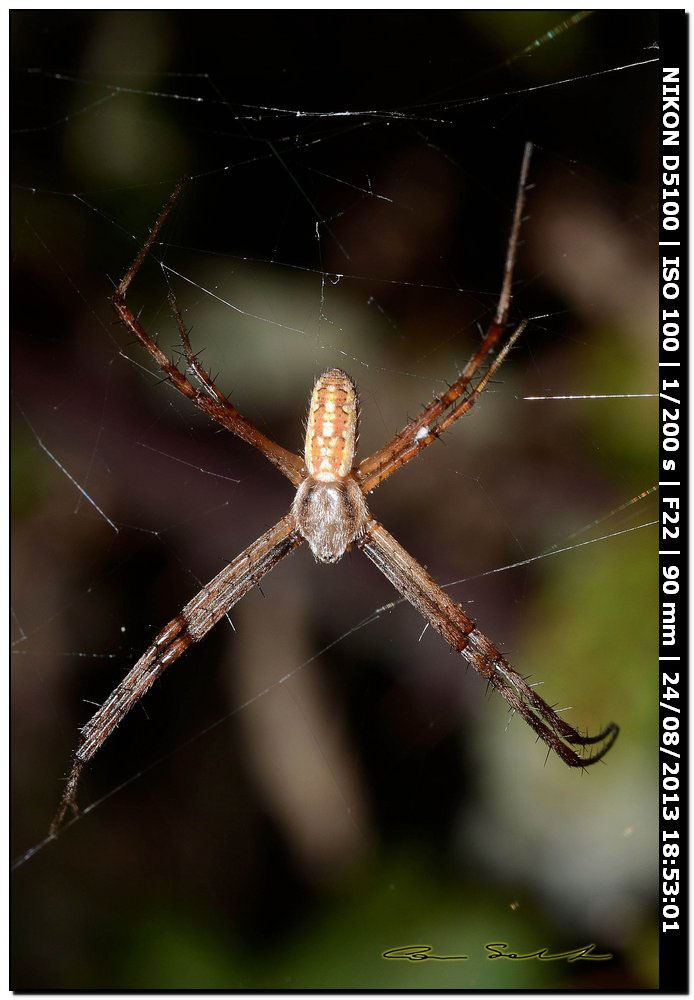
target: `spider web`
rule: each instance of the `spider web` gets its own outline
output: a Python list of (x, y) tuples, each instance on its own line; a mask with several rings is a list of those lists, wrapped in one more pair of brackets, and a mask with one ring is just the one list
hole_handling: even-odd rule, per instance
[[(194, 868), (189, 890), (221, 880), (225, 911), (247, 916), (251, 935), (283, 934), (297, 912), (296, 882), (317, 895), (360, 866), (377, 844), (445, 844), (449, 866), (464, 873), (470, 857), (499, 880), (498, 908), (524, 891), (567, 925), (617, 947), (649, 923), (650, 885), (642, 873), (657, 828), (645, 801), (656, 778), (647, 727), (653, 725), (655, 577), (655, 273), (657, 28), (650, 14), (389, 14), (385, 13), (192, 15), (140, 12), (83, 15), (15, 14), (13, 212), (14, 591), (13, 699), (15, 853), (24, 883), (17, 895), (17, 927), (31, 911), (49, 935), (54, 923), (39, 894), (62, 893), (86, 849), (108, 893), (121, 865)], [(511, 313), (530, 320), (527, 332), (477, 407), (434, 446), (371, 496), (371, 510), (464, 606), (518, 668), (528, 672), (574, 724), (594, 730), (614, 717), (624, 731), (605, 771), (577, 783), (527, 733), (481, 685), (357, 552), (333, 568), (317, 567), (303, 550), (281, 565), (144, 699), (95, 759), (79, 793), (84, 812), (50, 845), (43, 839), (81, 723), (195, 590), (287, 510), (292, 490), (259, 455), (207, 422), (171, 391), (115, 321), (107, 298), (180, 175), (191, 177), (184, 195), (129, 294), (145, 326), (170, 354), (178, 349), (166, 291), (174, 289), (202, 360), (241, 411), (287, 448), (300, 449), (305, 402), (314, 377), (334, 365), (355, 377), (362, 401), (360, 456), (379, 446), (459, 373), (496, 305), (522, 149), (527, 139), (536, 145)], [(248, 906), (247, 892), (222, 859), (230, 848), (253, 856), (255, 888), (272, 879), (277, 925)], [(28, 976), (24, 937), (18, 931), (17, 974), (25, 985), (71, 985), (59, 949), (74, 957), (67, 930), (56, 939), (40, 983)], [(161, 843), (160, 830), (176, 830), (176, 845)], [(65, 922), (78, 937), (85, 918)], [(259, 836), (275, 846), (250, 851)]]

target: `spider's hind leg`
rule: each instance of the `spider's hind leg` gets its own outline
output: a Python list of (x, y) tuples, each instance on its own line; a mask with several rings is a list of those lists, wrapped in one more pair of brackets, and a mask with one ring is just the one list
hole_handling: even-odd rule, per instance
[[(372, 520), (367, 524), (363, 537), (357, 541), (359, 546), (396, 588), (444, 638), (506, 701), (526, 722), (543, 742), (570, 767), (585, 768), (603, 758), (616, 740), (619, 730), (612, 722), (594, 737), (584, 736), (559, 717), (557, 712), (536, 693), (523, 676), (508, 663), (488, 637), (482, 634), (458, 604), (435, 582), (418, 562), (377, 522)], [(603, 742), (598, 751), (583, 757), (572, 747), (593, 745)]]
[[(555, 711), (538, 696), (531, 709), (526, 694), (516, 683), (509, 684), (506, 669), (502, 674), (495, 672), (489, 679), (495, 688), (515, 711), (520, 715), (546, 745), (557, 754), (564, 763), (571, 767), (584, 769), (602, 759), (613, 745), (619, 733), (619, 727), (614, 723), (610, 723), (599, 733), (592, 737), (584, 736), (559, 717)], [(587, 756), (582, 756), (567, 744), (578, 746), (594, 745), (599, 743), (605, 743), (598, 751)], [(473, 662), (473, 666), (482, 672), (481, 668)], [(514, 674), (513, 668), (507, 668)]]
[[(468, 633), (468, 642), (461, 651), (463, 655), (497, 690), (513, 709), (518, 712), (538, 735), (568, 766), (584, 768), (598, 761), (608, 752), (616, 739), (620, 729), (615, 723), (610, 723), (595, 736), (583, 735), (568, 723), (546, 702), (537, 694), (524, 677), (509, 664), (487, 637), (482, 635), (476, 628)], [(584, 757), (571, 748), (594, 745), (604, 743), (599, 751)]]

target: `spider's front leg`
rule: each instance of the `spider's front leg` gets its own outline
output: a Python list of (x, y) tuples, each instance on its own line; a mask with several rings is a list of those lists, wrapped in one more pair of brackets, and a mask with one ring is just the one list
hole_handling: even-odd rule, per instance
[[(608, 752), (618, 735), (618, 727), (612, 722), (594, 737), (584, 736), (562, 719), (533, 689), (527, 682), (504, 658), (489, 639), (481, 633), (460, 607), (379, 523), (373, 520), (368, 522), (358, 544), (395, 587), (456, 650), (500, 693), (513, 709), (519, 713), (543, 741), (569, 766), (582, 768), (597, 762)], [(599, 750), (585, 757), (573, 750), (572, 746), (583, 747), (603, 743)]]
[(156, 240), (163, 225), (180, 196), (184, 185), (181, 181), (164, 205), (147, 239), (117, 287), (112, 299), (115, 310), (124, 324), (135, 336), (167, 378), (171, 385), (208, 416), (257, 449), (297, 487), (305, 475), (301, 458), (272, 441), (242, 415), (216, 387), (213, 381), (198, 363), (192, 351), (182, 315), (171, 291), (169, 299), (179, 329), (179, 333), (188, 367), (203, 387), (198, 388), (170, 361), (140, 323), (126, 300), (128, 289)]
[(355, 472), (355, 476), (364, 493), (369, 493), (438, 438), (451, 425), (473, 406), (527, 324), (521, 323), (491, 364), (486, 374), (474, 388), (470, 388), (483, 363), (499, 342), (505, 331), (509, 315), (512, 294), (512, 282), (524, 209), (532, 145), (527, 143), (524, 150), (501, 290), (494, 318), (488, 327), (481, 344), (451, 387), (427, 405), (417, 417), (409, 422), (386, 444), (361, 462)]

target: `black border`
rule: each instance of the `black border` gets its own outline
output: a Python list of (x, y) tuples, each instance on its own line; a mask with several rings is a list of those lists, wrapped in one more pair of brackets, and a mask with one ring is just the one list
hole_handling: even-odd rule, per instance
[[(679, 871), (679, 894), (675, 897), (660, 896), (661, 909), (659, 962), (660, 992), (688, 993), (688, 941), (689, 933), (688, 900), (688, 842), (689, 822), (687, 794), (689, 772), (688, 761), (688, 568), (688, 407), (687, 402), (689, 346), (688, 341), (689, 298), (686, 278), (689, 264), (688, 239), (688, 176), (689, 172), (688, 99), (688, 15), (684, 10), (661, 13), (660, 18), (660, 54), (663, 79), (667, 68), (679, 68), (679, 145), (663, 145), (665, 124), (660, 122), (660, 200), (659, 227), (660, 292), (659, 371), (660, 409), (659, 477), (660, 483), (659, 593), (661, 602), (673, 602), (675, 606), (675, 644), (664, 645), (664, 633), (660, 628), (659, 651), (660, 663), (659, 684), (659, 761), (658, 806), (660, 821), (660, 845), (676, 842), (663, 840), (663, 833), (678, 832), (679, 856), (674, 864), (660, 856), (660, 890), (670, 883), (663, 882), (663, 868), (677, 867)], [(663, 719), (678, 711), (679, 812), (677, 822), (666, 822), (664, 818), (662, 779), (664, 762), (673, 763), (675, 759), (663, 749)], [(663, 155), (679, 155), (679, 229), (665, 229), (663, 205)], [(663, 393), (676, 397), (679, 404), (679, 447), (676, 452), (664, 449), (663, 423), (668, 420), (663, 411), (673, 404), (663, 398)], [(663, 344), (663, 310), (679, 309), (680, 336), (678, 349), (665, 351)], [(679, 291), (675, 300), (664, 295), (664, 259), (679, 257)], [(675, 543), (663, 533), (663, 513), (672, 511), (672, 497), (679, 497), (679, 538)], [(663, 931), (662, 907), (666, 900), (680, 905), (679, 929)], [(679, 674), (678, 700), (663, 701), (663, 673)], [(678, 567), (680, 588), (676, 596), (663, 592), (664, 567)], [(679, 380), (679, 388), (666, 391), (662, 381)], [(675, 458), (675, 471), (663, 465), (663, 461)], [(679, 246), (661, 244), (679, 240)]]

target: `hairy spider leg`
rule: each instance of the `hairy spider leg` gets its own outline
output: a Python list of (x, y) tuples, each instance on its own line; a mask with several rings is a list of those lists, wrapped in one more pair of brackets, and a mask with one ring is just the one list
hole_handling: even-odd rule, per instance
[[(487, 356), (494, 347), (506, 328), (512, 296), (512, 281), (525, 202), (525, 195), (533, 144), (527, 143), (524, 149), (501, 291), (494, 319), (490, 325), (479, 348), (473, 355), (458, 378), (446, 392), (437, 397), (414, 419), (407, 424), (385, 445), (361, 462), (355, 474), (365, 493), (374, 489), (405, 463), (409, 461), (438, 437), (440, 433), (467, 410), (470, 406), (457, 408), (445, 417), (445, 427), (436, 424), (452, 404), (461, 398)], [(475, 399), (488, 382), (488, 377), (477, 389)], [(524, 328), (522, 324), (513, 335), (513, 342)], [(496, 372), (507, 350), (492, 368)]]
[[(394, 586), (471, 666), (484, 677), (525, 720), (538, 735), (568, 766), (582, 768), (596, 763), (608, 752), (619, 732), (617, 725), (611, 722), (596, 736), (584, 736), (566, 722), (528, 685), (526, 680), (508, 663), (489, 639), (478, 630), (474, 622), (401, 545), (377, 522), (372, 520), (367, 525), (358, 545)], [(586, 746), (604, 742), (597, 753), (582, 757), (567, 745)]]
[(55, 834), (61, 825), (68, 809), (77, 812), (76, 795), (81, 772), (126, 715), (164, 671), (194, 643), (200, 641), (219, 620), (280, 561), (302, 544), (303, 540), (296, 531), (294, 517), (288, 514), (241, 553), (208, 583), (157, 636), (147, 650), (93, 716), (81, 730), (80, 741), (61, 801), (50, 828), (50, 833)]
[(120, 319), (141, 343), (173, 386), (208, 416), (257, 449), (297, 487), (305, 475), (302, 458), (277, 444), (261, 432), (246, 418), (217, 390), (212, 381), (197, 362), (193, 354), (183, 320), (172, 291), (168, 296), (175, 316), (188, 365), (203, 385), (202, 391), (195, 387), (163, 353), (142, 326), (126, 302), (126, 295), (130, 285), (155, 242), (163, 225), (182, 192), (185, 182), (180, 181), (163, 207), (145, 242), (118, 286), (112, 300)]

